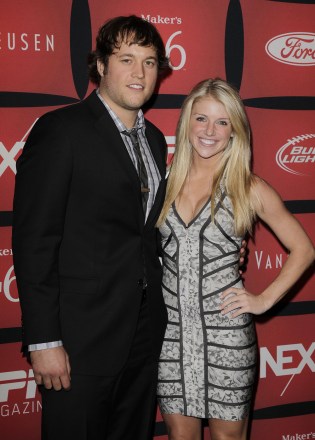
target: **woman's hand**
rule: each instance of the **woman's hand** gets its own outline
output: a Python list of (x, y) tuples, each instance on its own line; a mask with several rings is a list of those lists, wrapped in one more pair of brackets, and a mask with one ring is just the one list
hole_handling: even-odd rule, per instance
[(243, 288), (233, 288), (228, 289), (221, 294), (221, 298), (222, 302), (221, 307), (221, 313), (224, 315), (231, 312), (231, 317), (234, 318), (241, 315), (241, 314), (248, 313), (259, 315), (263, 313), (269, 309), (268, 305), (262, 295), (254, 295), (247, 291)]

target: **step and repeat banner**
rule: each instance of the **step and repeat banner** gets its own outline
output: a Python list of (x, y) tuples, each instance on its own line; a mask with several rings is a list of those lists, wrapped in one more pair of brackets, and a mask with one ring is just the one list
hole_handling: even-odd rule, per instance
[[(93, 45), (97, 31), (104, 21), (118, 15), (136, 14), (156, 25), (162, 36), (173, 68), (172, 74), (162, 83), (146, 109), (146, 116), (162, 130), (169, 146), (169, 161), (174, 151), (175, 129), (181, 103), (194, 84), (205, 78), (218, 76), (226, 79), (238, 87), (247, 110), (253, 134), (254, 171), (273, 185), (280, 193), (288, 208), (299, 220), (314, 241), (315, 135), (315, 1), (230, 0), (162, 0), (158, 2), (118, 0), (27, 0), (1, 0), (0, 31), (0, 292), (0, 439), (5, 440), (40, 440), (41, 402), (30, 367), (21, 354), (20, 310), (13, 265), (11, 242), (12, 202), (17, 159), (37, 118), (49, 110), (82, 100), (93, 88), (87, 78), (86, 57)], [(250, 440), (294, 440), (315, 438), (315, 285), (311, 268), (288, 294), (285, 299), (267, 314), (256, 319), (260, 354), (260, 371), (250, 422)], [(257, 228), (254, 240), (250, 241), (245, 282), (249, 290), (258, 292), (277, 275), (287, 257), (286, 251), (264, 225), (260, 224)], [(164, 440), (168, 437), (161, 417), (157, 412), (155, 439)], [(205, 427), (204, 440), (210, 438)]]

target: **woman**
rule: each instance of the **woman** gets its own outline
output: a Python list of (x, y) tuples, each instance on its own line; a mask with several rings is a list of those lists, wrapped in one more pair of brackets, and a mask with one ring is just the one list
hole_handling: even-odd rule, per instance
[[(160, 359), (158, 394), (160, 408), (171, 440), (196, 440), (201, 438), (201, 418), (208, 419), (212, 440), (235, 439), (246, 439), (248, 416), (255, 377), (257, 348), (252, 314), (262, 314), (281, 299), (314, 259), (314, 249), (308, 237), (298, 222), (286, 209), (277, 193), (265, 182), (250, 172), (250, 131), (245, 111), (237, 91), (222, 79), (208, 79), (196, 85), (184, 102), (176, 134), (176, 147), (170, 171), (165, 202), (158, 223), (162, 237), (164, 273), (163, 278), (163, 293), (168, 312), (168, 323)], [(257, 216), (269, 225), (278, 238), (289, 251), (290, 255), (277, 278), (260, 294), (253, 294), (244, 289), (238, 270), (238, 256), (243, 236), (250, 231)]]

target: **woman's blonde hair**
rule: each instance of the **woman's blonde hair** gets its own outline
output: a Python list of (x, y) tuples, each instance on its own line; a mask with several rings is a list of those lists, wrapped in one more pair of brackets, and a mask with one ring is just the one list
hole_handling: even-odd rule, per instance
[(189, 138), (190, 119), (193, 105), (204, 98), (211, 97), (223, 104), (229, 117), (232, 128), (232, 136), (224, 151), (214, 176), (212, 188), (211, 215), (213, 221), (215, 200), (221, 195), (220, 185), (222, 181), (224, 188), (231, 200), (233, 205), (235, 222), (235, 232), (239, 235), (252, 231), (252, 225), (255, 218), (255, 211), (250, 196), (254, 181), (250, 168), (251, 161), (250, 128), (243, 104), (237, 90), (225, 81), (219, 78), (203, 80), (195, 86), (184, 101), (176, 131), (176, 141), (175, 152), (171, 164), (169, 173), (165, 201), (157, 225), (159, 226), (164, 222), (169, 210), (182, 188), (189, 171), (192, 160), (192, 149)]

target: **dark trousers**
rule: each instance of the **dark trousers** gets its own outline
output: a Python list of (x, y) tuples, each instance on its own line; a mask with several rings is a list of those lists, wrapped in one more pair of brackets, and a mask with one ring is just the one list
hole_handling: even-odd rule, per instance
[(149, 328), (149, 320), (146, 301), (144, 298), (142, 305), (136, 333), (127, 362), (123, 369), (118, 375), (109, 377), (72, 375), (71, 390), (67, 391), (58, 391), (42, 389), (42, 403), (43, 407), (42, 420), (42, 440), (152, 440), (155, 417), (155, 403), (157, 375), (157, 363), (151, 355), (151, 344)]

